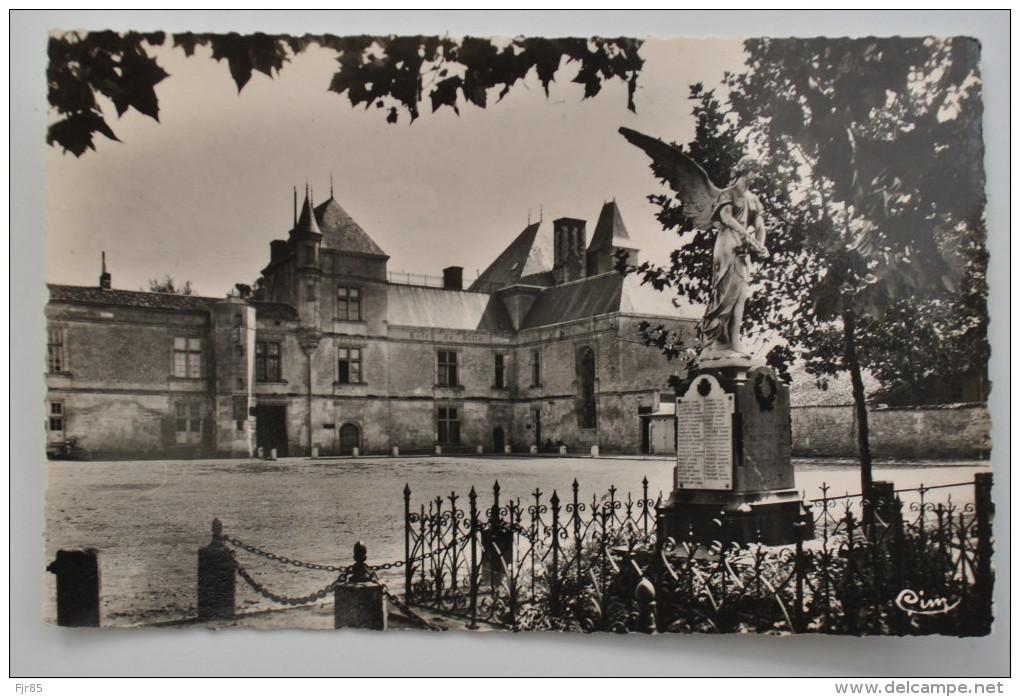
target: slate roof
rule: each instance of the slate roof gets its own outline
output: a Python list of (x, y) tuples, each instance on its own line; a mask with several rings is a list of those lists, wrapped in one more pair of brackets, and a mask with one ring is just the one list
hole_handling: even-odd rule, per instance
[[(850, 406), (854, 404), (851, 379), (848, 373), (842, 371), (835, 376), (826, 376), (827, 389), (821, 389), (816, 385), (817, 377), (808, 374), (801, 364), (796, 364), (790, 370), (792, 381), (790, 388), (790, 394), (791, 406), (796, 407), (819, 406)], [(862, 375), (865, 386), (865, 395), (872, 395), (879, 386), (878, 381), (865, 370)]]
[(322, 245), (326, 248), (352, 253), (387, 257), (385, 253), (367, 234), (339, 204), (333, 197), (314, 208), (320, 232), (323, 236)]
[(672, 317), (679, 319), (694, 319), (699, 316), (693, 307), (683, 312), (673, 305), (670, 292), (659, 292), (649, 286), (640, 284), (640, 278), (633, 276), (623, 276), (616, 272), (610, 272), (546, 289), (536, 300), (522, 324), (522, 329), (546, 326), (619, 312), (633, 314)]
[(392, 325), (459, 330), (475, 330), (491, 332), (512, 332), (512, 323), (501, 301), (493, 295), (464, 291), (458, 291), (427, 287), (391, 284), (388, 288), (388, 323)]
[(526, 278), (532, 283), (539, 285), (551, 284), (552, 279), (551, 274), (547, 277), (542, 274), (552, 268), (551, 244), (546, 235), (540, 235), (541, 221), (527, 226), (496, 259), (471, 285), (470, 289), (492, 290), (516, 284)]
[(108, 305), (184, 311), (206, 311), (222, 299), (197, 296), (189, 296), (171, 293), (162, 293), (113, 289), (102, 289), (98, 287), (85, 287), (48, 284), (51, 302), (62, 302), (99, 305)]
[(604, 204), (595, 228), (588, 251), (609, 251), (614, 247), (632, 248), (633, 243), (623, 222), (621, 214), (615, 200)]

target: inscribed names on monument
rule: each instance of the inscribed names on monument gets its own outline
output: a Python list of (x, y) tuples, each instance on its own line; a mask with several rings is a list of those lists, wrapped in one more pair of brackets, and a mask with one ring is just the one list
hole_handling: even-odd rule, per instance
[(733, 468), (732, 417), (734, 406), (734, 396), (725, 392), (714, 377), (706, 375), (697, 378), (677, 404), (677, 462), (675, 487), (690, 489), (733, 489)]

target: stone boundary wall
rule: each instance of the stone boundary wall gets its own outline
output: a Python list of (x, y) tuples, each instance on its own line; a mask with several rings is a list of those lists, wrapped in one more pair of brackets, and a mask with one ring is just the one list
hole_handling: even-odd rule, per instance
[[(869, 431), (872, 456), (878, 458), (958, 459), (987, 458), (991, 447), (991, 420), (987, 407), (982, 404), (955, 404), (928, 407), (882, 408), (869, 410)], [(857, 457), (857, 427), (853, 406), (804, 406), (791, 408), (793, 455), (803, 457)]]

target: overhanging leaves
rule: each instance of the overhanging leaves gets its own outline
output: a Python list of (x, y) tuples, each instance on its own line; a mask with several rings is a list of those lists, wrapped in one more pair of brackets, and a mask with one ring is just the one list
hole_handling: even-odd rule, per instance
[[(208, 47), (214, 60), (225, 62), (239, 92), (248, 84), (254, 71), (273, 78), (291, 58), (313, 44), (335, 51), (338, 68), (327, 89), (346, 96), (351, 105), (382, 108), (388, 123), (397, 123), (404, 112), (412, 122), (420, 116), (421, 102), (427, 98), (433, 112), (446, 105), (457, 113), (465, 102), (484, 109), (490, 102), (490, 89), (499, 100), (533, 71), (547, 94), (556, 75), (568, 62), (578, 65), (573, 81), (584, 85), (586, 98), (598, 94), (606, 80), (622, 80), (628, 85), (628, 107), (634, 111), (633, 97), (643, 62), (638, 53), (641, 42), (633, 39), (525, 38), (494, 40), (469, 37), (460, 40), (433, 36), (389, 37), (314, 35), (296, 37), (258, 33), (253, 35), (194, 33), (173, 34), (173, 45), (192, 57), (200, 46)], [(51, 126), (47, 142), (79, 156), (93, 145), (95, 132), (114, 138), (94, 95), (109, 97), (120, 117), (131, 108), (158, 120), (159, 104), (154, 86), (168, 76), (149, 51), (166, 40), (162, 33), (151, 34), (101, 32), (84, 34), (68, 33), (50, 38), (48, 78), (50, 106), (63, 118)]]

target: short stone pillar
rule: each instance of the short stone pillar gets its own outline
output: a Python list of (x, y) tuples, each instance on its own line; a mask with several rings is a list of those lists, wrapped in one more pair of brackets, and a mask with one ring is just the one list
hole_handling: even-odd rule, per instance
[(223, 542), (222, 523), (216, 518), (212, 524), (212, 539), (209, 545), (198, 550), (197, 617), (199, 621), (234, 619), (235, 612), (236, 563), (232, 554)]
[(536, 445), (531, 445), (529, 449), (529, 453), (532, 455), (536, 455), (538, 451), (538, 449)]
[(504, 454), (506, 455), (510, 455), (512, 451), (510, 445), (504, 445)]
[(359, 457), (360, 452), (358, 447), (353, 447), (352, 450), (352, 457)]
[(440, 445), (436, 445), (435, 448), (435, 455), (441, 455), (442, 453), (442, 448)]
[(61, 626), (74, 627), (100, 627), (99, 591), (100, 581), (98, 558), (98, 551), (93, 548), (83, 550), (59, 550), (54, 561), (47, 566), (47, 570), (57, 576), (57, 624)]
[(278, 460), (277, 459), (277, 449), (273, 447), (270, 451), (269, 460), (274, 461)]
[(381, 584), (376, 580), (365, 562), (367, 558), (367, 550), (364, 544), (359, 541), (354, 545), (354, 555), (355, 563), (346, 582), (336, 586), (334, 596), (334, 628), (339, 629), (345, 627), (379, 630), (387, 630), (387, 612), (385, 595)]
[(563, 456), (567, 455), (567, 447), (564, 445), (560, 445), (559, 448), (559, 455)]
[(597, 445), (592, 445), (590, 451), (591, 457), (595, 458), (599, 456), (599, 446)]
[(319, 455), (319, 447), (320, 446), (316, 445), (312, 447), (311, 454), (311, 458), (314, 459), (318, 459)]
[(264, 459), (264, 448), (258, 446), (257, 451), (257, 458), (261, 460), (262, 459)]
[(477, 447), (476, 445), (476, 454), (478, 455), (482, 455), (483, 453), (483, 447), (482, 445), (478, 445)]
[(399, 447), (397, 446), (393, 446), (391, 452), (391, 456), (394, 457), (398, 457), (399, 455)]

